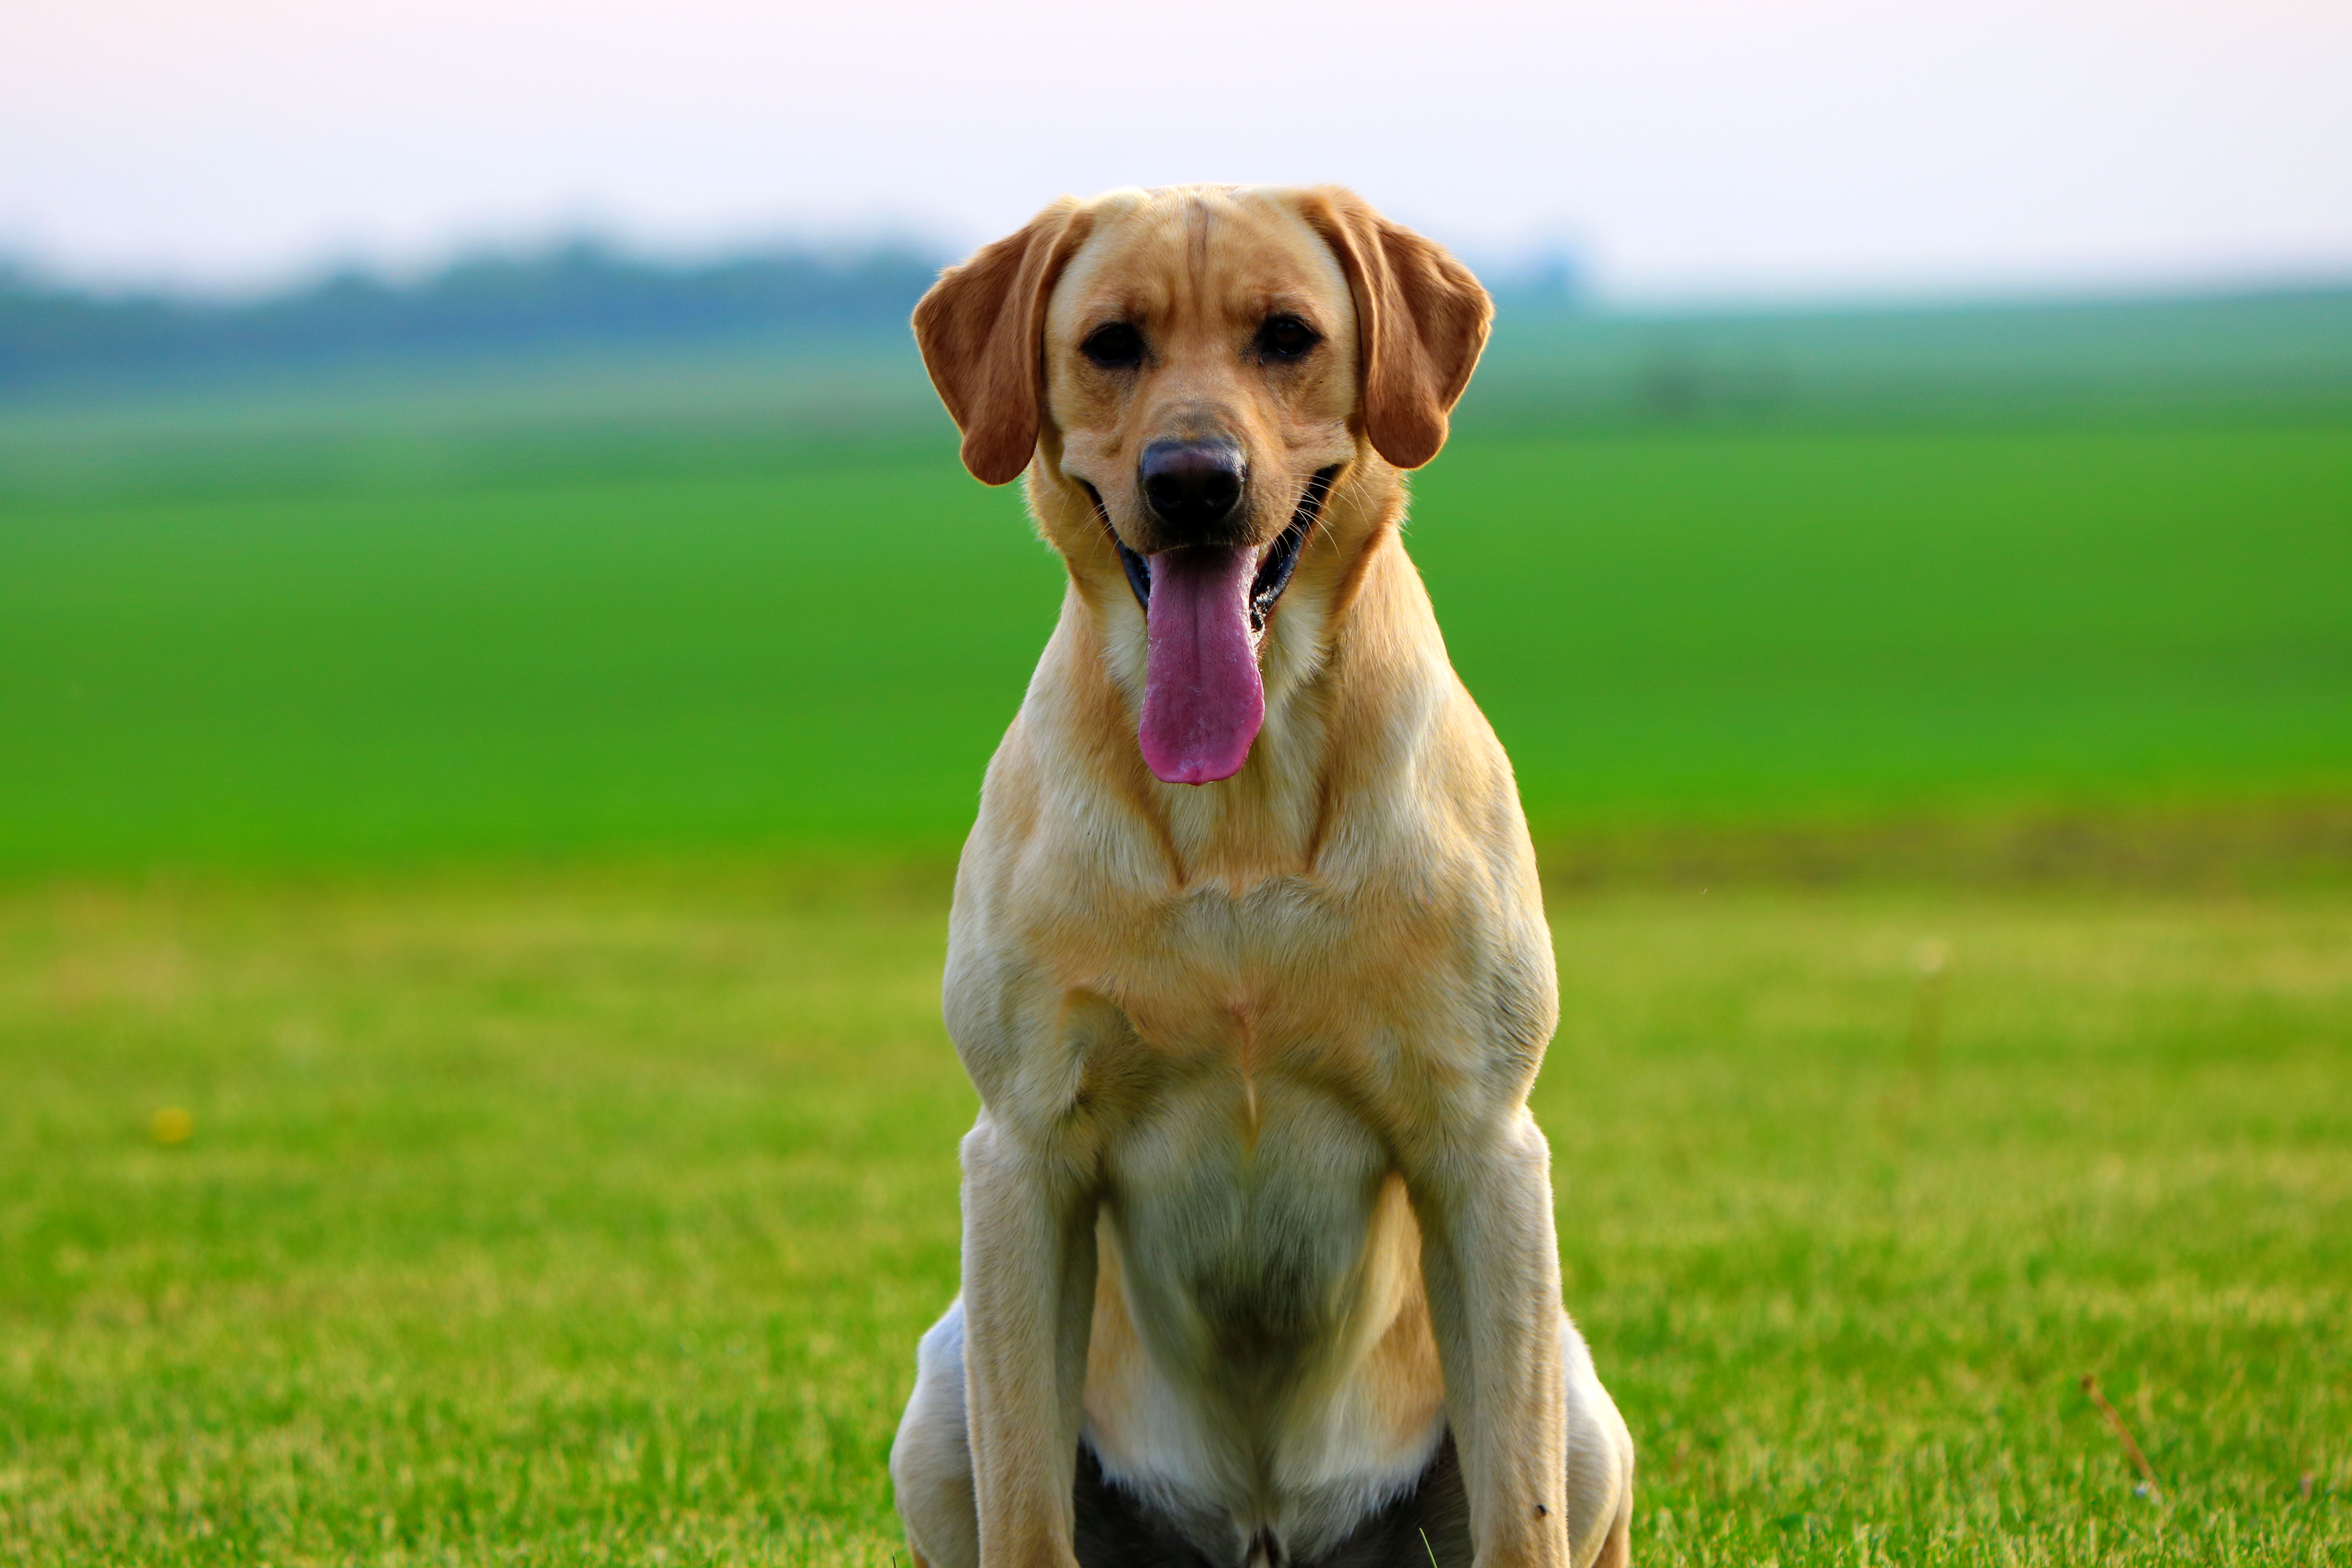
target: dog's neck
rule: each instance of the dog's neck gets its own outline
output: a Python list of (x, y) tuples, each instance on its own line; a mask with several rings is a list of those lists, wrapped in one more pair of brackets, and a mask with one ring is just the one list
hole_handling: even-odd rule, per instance
[(1074, 571), (1057, 626), (1035, 674), (1022, 718), (1032, 742), (1081, 770), (1129, 808), (1139, 835), (1177, 887), (1221, 883), (1238, 892), (1270, 877), (1314, 874), (1349, 820), (1408, 782), (1414, 758), (1454, 684), (1425, 590), (1399, 538), (1402, 495), (1393, 481), (1381, 493), (1352, 497), (1360, 528), (1346, 559), (1322, 561), (1295, 586), (1269, 624), (1262, 653), (1266, 719), (1241, 773), (1206, 786), (1163, 784), (1151, 775), (1138, 747), (1144, 634), (1125, 584)]

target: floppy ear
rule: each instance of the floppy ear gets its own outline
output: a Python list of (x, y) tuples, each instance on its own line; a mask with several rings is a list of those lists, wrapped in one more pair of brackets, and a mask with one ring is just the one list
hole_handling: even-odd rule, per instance
[(1448, 435), (1448, 415), (1465, 387), (1487, 338), (1494, 307), (1475, 278), (1439, 245), (1382, 217), (1353, 192), (1326, 185), (1302, 193), (1301, 214), (1331, 247), (1348, 278), (1358, 317), (1362, 410), (1367, 433), (1380, 455), (1401, 468), (1416, 468), (1435, 457)]
[(1076, 199), (1064, 196), (1017, 233), (983, 247), (962, 264), (947, 269), (919, 303), (911, 319), (914, 333), (932, 383), (962, 434), (961, 458), (974, 477), (998, 486), (1019, 477), (1028, 465), (1038, 437), (1042, 393), (1042, 328), (1045, 304), (1055, 283), (1090, 226)]

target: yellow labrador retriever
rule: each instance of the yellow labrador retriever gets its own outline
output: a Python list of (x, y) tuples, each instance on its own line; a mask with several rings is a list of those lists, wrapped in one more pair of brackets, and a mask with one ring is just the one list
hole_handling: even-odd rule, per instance
[(944, 993), (946, 1022), (984, 1106), (964, 1143), (962, 1296), (920, 1343), (918, 1379), (890, 1458), (898, 1505), (920, 1568), (1619, 1565), (1628, 1557), (1632, 1441), (1561, 1302), (1547, 1146), (1525, 1103), (1557, 1018), (1554, 967), (1533, 857), (1507, 758), (1456, 676), (1402, 537), (1403, 471), (1433, 458), (1488, 332), (1490, 300), (1462, 265), (1343, 190), (1188, 187), (1063, 201), (940, 278), (913, 325), (972, 473), (992, 485), (1026, 474), (1030, 509), (1069, 571), (1060, 619), (988, 775), (957, 882)]

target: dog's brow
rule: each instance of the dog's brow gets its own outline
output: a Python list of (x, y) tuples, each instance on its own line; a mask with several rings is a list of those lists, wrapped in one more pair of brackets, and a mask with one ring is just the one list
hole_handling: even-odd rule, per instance
[(1310, 326), (1320, 327), (1318, 302), (1286, 291), (1265, 291), (1258, 295), (1253, 307), (1256, 315), (1261, 319), (1280, 315), (1295, 316)]
[(1074, 313), (1081, 337), (1109, 323), (1125, 322), (1142, 326), (1157, 313), (1151, 304), (1129, 291), (1099, 293), (1083, 302), (1081, 308)]

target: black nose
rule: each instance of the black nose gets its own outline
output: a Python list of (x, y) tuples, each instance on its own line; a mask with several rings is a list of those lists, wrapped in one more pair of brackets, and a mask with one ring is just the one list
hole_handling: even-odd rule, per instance
[(1245, 477), (1245, 464), (1237, 447), (1225, 442), (1187, 442), (1169, 440), (1151, 443), (1143, 450), (1140, 466), (1141, 485), (1153, 512), (1172, 529), (1188, 533), (1205, 532), (1224, 520), (1235, 509)]

